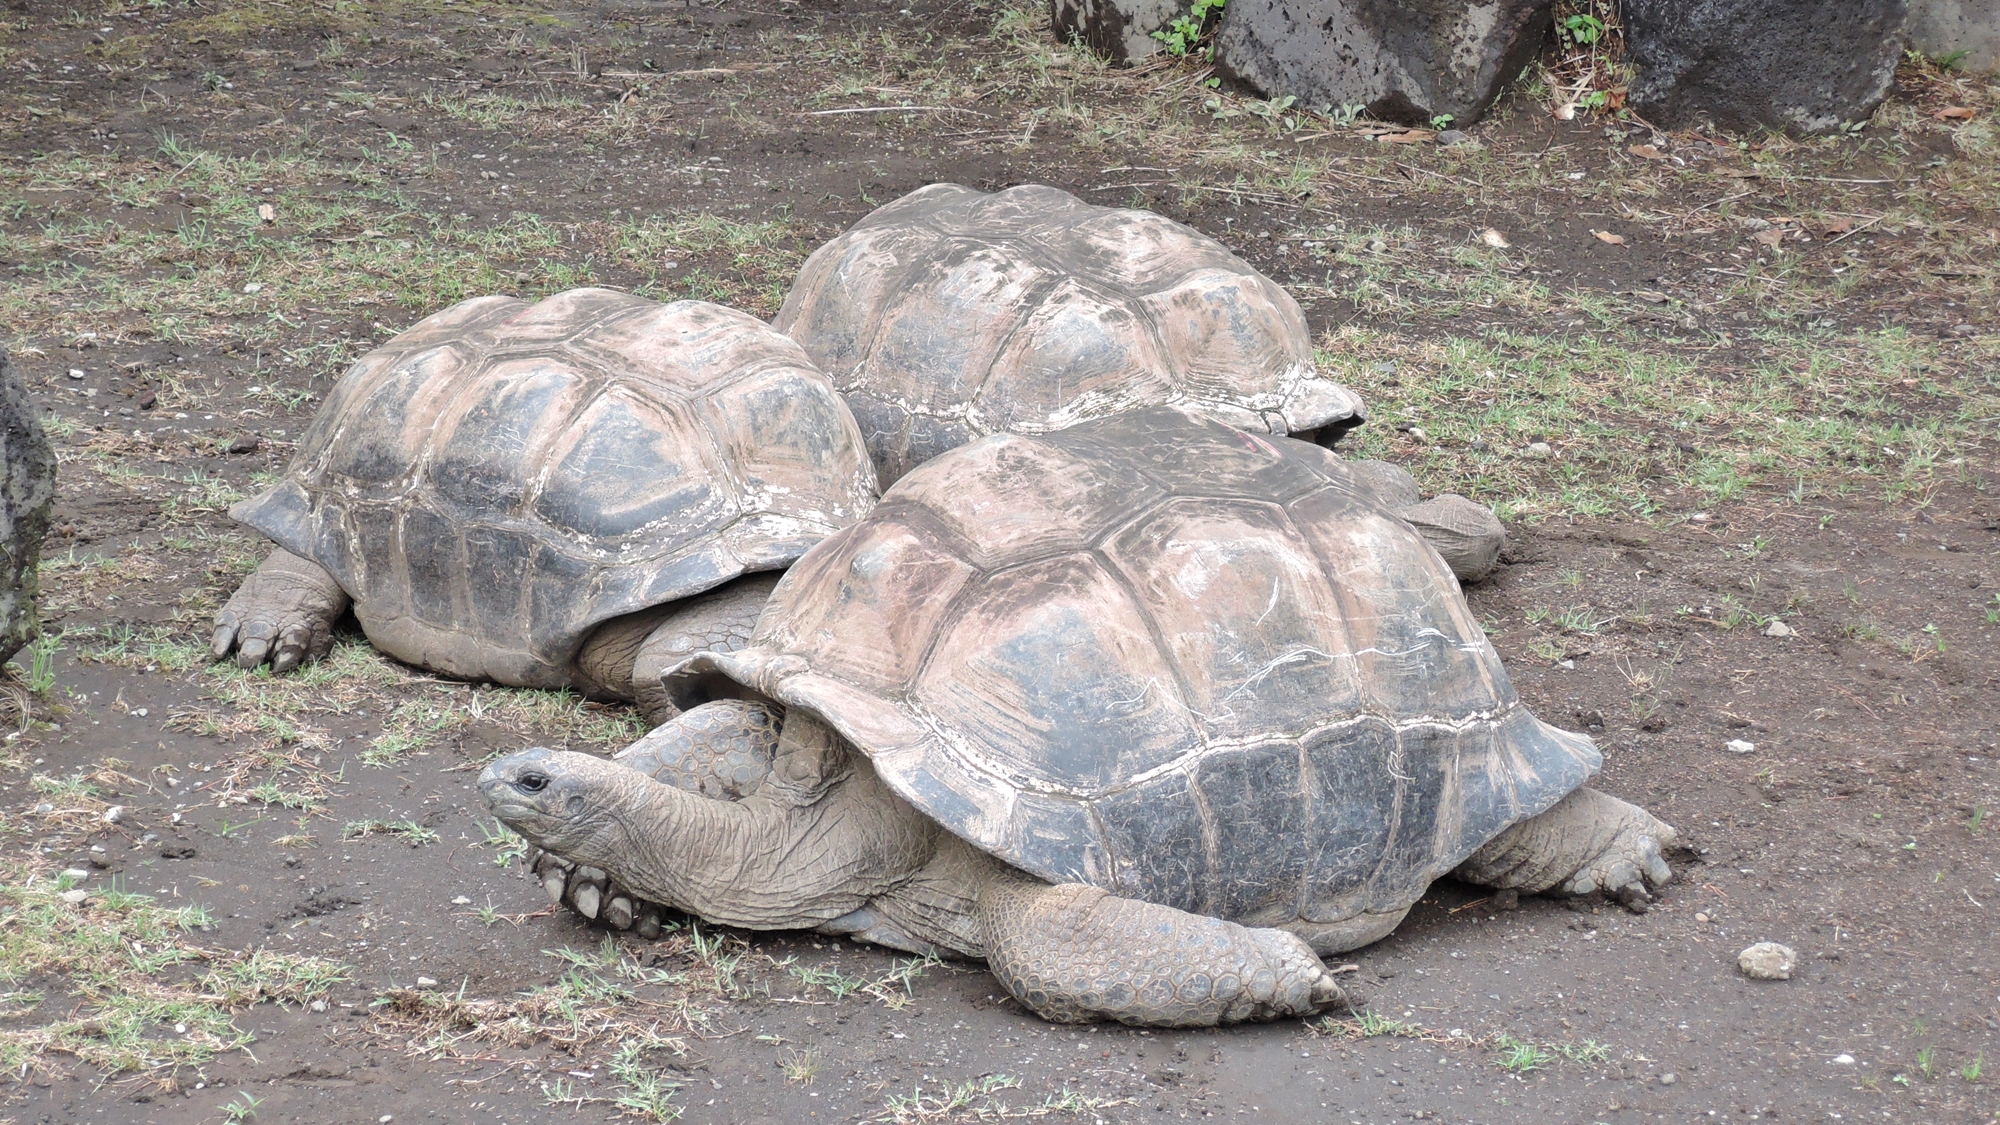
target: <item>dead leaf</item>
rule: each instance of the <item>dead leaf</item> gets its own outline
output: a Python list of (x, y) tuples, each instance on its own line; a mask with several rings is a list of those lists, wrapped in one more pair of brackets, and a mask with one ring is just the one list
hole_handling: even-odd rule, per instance
[(268, 223), (274, 223), (276, 219), (275, 209), (271, 203), (260, 203), (257, 208), (257, 213), (261, 221)]
[(1765, 178), (1765, 173), (1757, 170), (1745, 169), (1725, 168), (1718, 170), (1717, 174), (1725, 177), (1739, 179), (1760, 179)]
[(1629, 146), (1628, 152), (1636, 156), (1655, 161), (1663, 161), (1669, 158), (1653, 145), (1649, 144)]
[(1625, 237), (1608, 231), (1593, 230), (1591, 233), (1599, 240), (1612, 245), (1624, 245), (1627, 241)]
[(1937, 112), (1935, 116), (1940, 119), (1968, 121), (1973, 119), (1976, 115), (1976, 111), (1970, 107), (1960, 106), (1949, 106)]
[(1774, 227), (1769, 229), (1757, 231), (1752, 236), (1754, 240), (1766, 246), (1777, 247), (1786, 235), (1784, 231)]
[(1666, 294), (1655, 291), (1645, 290), (1633, 290), (1632, 295), (1640, 300), (1655, 304), (1666, 304), (1670, 299)]
[(1487, 246), (1495, 248), (1508, 248), (1511, 244), (1501, 232), (1494, 228), (1489, 227), (1484, 230), (1481, 236), (1481, 241)]
[(1567, 121), (1574, 119), (1576, 108), (1574, 104), (1566, 102), (1556, 107), (1551, 113), (1556, 120)]
[(1412, 129), (1404, 133), (1382, 135), (1377, 137), (1378, 141), (1401, 144), (1421, 143), (1433, 140), (1437, 135), (1434, 131), (1422, 129)]
[(1854, 223), (1852, 219), (1843, 218), (1830, 220), (1822, 225), (1820, 229), (1821, 237), (1831, 235), (1848, 233), (1854, 229)]

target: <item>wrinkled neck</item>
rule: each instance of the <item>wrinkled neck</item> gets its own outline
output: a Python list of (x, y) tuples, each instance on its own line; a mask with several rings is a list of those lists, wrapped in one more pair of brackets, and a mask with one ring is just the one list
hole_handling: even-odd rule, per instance
[(853, 753), (818, 786), (787, 764), (787, 750), (814, 753), (804, 740), (826, 729), (796, 715), (787, 720), (786, 739), (766, 788), (740, 802), (712, 799), (657, 781), (636, 771), (619, 785), (618, 804), (590, 858), (578, 854), (569, 858), (601, 867), (638, 894), (716, 922), (758, 929), (808, 928), (855, 910), (880, 893), (905, 881), (931, 859), (940, 829), (889, 791), (863, 756)]

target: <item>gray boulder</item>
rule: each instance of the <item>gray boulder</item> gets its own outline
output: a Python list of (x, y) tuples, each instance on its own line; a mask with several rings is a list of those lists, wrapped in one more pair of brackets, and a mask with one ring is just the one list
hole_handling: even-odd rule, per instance
[(1551, 25), (1550, 0), (1491, 0), (1487, 3), (1441, 0), (1229, 0), (1217, 39), (1214, 56), (1219, 71), (1269, 97), (1292, 95), (1306, 108), (1320, 110), (1359, 104), (1377, 118), (1416, 124), (1449, 114), (1460, 127), (1480, 118), (1506, 83), (1518, 76), (1545, 43)]
[(1191, 3), (1174, 0), (1050, 0), (1051, 19), (1056, 37), (1065, 42), (1075, 39), (1114, 62), (1129, 63), (1151, 56), (1162, 49), (1161, 41), (1153, 38), (1153, 32), (1165, 30), (1175, 18), (1189, 13)]
[(10, 363), (4, 350), (0, 350), (0, 472), (5, 472), (0, 481), (0, 663), (6, 660), (38, 634), (35, 600), (38, 593), (38, 564), (54, 495), (56, 459), (39, 420), (39, 412)]
[(1902, 48), (1908, 0), (1623, 0), (1625, 40), (1636, 74), (1630, 88), (1630, 105), (1654, 125), (1680, 128), (1706, 119), (1731, 130), (1765, 127), (1806, 134), (1831, 132), (1869, 118), (1889, 92)]
[(1974, 73), (2000, 73), (2000, 5), (1988, 0), (1910, 0), (1909, 32), (1913, 46), (1931, 57), (1960, 56), (1956, 64), (1959, 69)]

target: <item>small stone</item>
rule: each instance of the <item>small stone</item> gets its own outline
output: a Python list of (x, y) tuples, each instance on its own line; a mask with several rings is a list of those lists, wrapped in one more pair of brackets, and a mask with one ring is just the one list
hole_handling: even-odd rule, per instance
[(106, 809), (102, 815), (102, 820), (108, 824), (117, 824), (123, 821), (126, 807), (119, 805), (112, 805)]
[(422, 988), (436, 987), (437, 981), (427, 976), (420, 976), (416, 978), (416, 986)]
[(1850, 1066), (1855, 1065), (1856, 1061), (1852, 1055), (1843, 1053), (1836, 1056), (1831, 1060), (1833, 1064), (1837, 1065)]
[(328, 1008), (327, 1002), (322, 999), (316, 999), (311, 1002), (309, 1006), (312, 1011), (318, 1013), (324, 1013)]
[(1448, 147), (1472, 144), (1476, 144), (1469, 134), (1457, 129), (1445, 129), (1436, 136), (1436, 143), (1441, 146)]
[(1545, 460), (1553, 458), (1554, 452), (1551, 446), (1545, 442), (1533, 442), (1526, 447), (1525, 454), (1528, 458)]
[(1384, 253), (1387, 249), (1387, 245), (1385, 241), (1380, 239), (1373, 239), (1368, 244), (1368, 250), (1373, 253)]
[(1659, 1080), (1660, 1085), (1665, 1086), (1670, 1086), (1676, 1084), (1678, 1080), (1677, 1074), (1673, 1072), (1667, 1072), (1660, 1075)]
[(79, 868), (71, 868), (65, 870), (62, 874), (73, 882), (80, 882), (89, 878), (89, 872)]
[(260, 292), (263, 287), (262, 283), (258, 282), (248, 282), (243, 287), (242, 292), (246, 294), (254, 294)]
[(1519, 903), (1519, 894), (1517, 890), (1512, 888), (1497, 890), (1492, 897), (1492, 905), (1496, 910), (1507, 911), (1518, 909)]
[(1753, 743), (1739, 738), (1726, 743), (1724, 748), (1730, 752), (1738, 754), (1748, 754), (1754, 752), (1757, 746)]
[(1694, 916), (1694, 920), (1698, 923), (1706, 923), (1710, 921), (1709, 915), (1702, 912), (1697, 912)]
[(1969, 323), (1961, 323), (1953, 326), (1949, 331), (1952, 335), (1960, 337), (1968, 337), (1977, 335), (1978, 329), (1973, 325)]
[(85, 378), (86, 372), (82, 369), (76, 368), (72, 368), (67, 371), (68, 378), (75, 380), (80, 380)]
[(1774, 942), (1760, 942), (1745, 949), (1739, 955), (1739, 968), (1748, 978), (1762, 980), (1789, 980), (1796, 965), (1796, 953), (1789, 947)]
[(180, 813), (174, 813), (170, 815), (170, 824), (179, 825), (183, 823), (185, 817)]
[(33, 811), (38, 815), (47, 815), (55, 812), (53, 804), (46, 802), (42, 802), (34, 806)]
[(1559, 662), (1556, 666), (1568, 670), (1574, 670), (1576, 666), (1573, 659), (1566, 659)]
[(454, 897), (451, 901), (451, 905), (462, 906), (466, 906), (471, 904), (472, 900), (468, 896), (461, 895)]
[(1796, 631), (1783, 622), (1774, 620), (1766, 628), (1763, 632), (1766, 637), (1788, 637), (1796, 635)]
[(255, 451), (261, 443), (261, 439), (255, 434), (242, 434), (232, 440), (226, 448), (226, 452), (232, 454), (247, 454)]
[(81, 889), (73, 889), (62, 892), (59, 897), (63, 901), (71, 905), (81, 905), (88, 897), (88, 893)]

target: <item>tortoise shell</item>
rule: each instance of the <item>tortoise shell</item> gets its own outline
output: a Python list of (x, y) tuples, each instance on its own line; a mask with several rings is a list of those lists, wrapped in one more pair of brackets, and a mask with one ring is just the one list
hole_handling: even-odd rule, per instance
[(1249, 434), (1169, 409), (1148, 409), (1041, 436), (996, 435), (939, 457), (890, 488), (870, 517), (815, 546), (781, 581), (747, 646), (731, 654), (703, 653), (670, 674), (669, 689), (687, 706), (721, 693), (715, 675), (822, 717), (863, 750), (899, 795), (975, 845), (1049, 881), (1086, 881), (1120, 894), (1252, 924), (1328, 923), (1404, 909), (1484, 842), (1575, 790), (1601, 763), (1590, 739), (1544, 725), (1524, 708), (1444, 561), (1335, 455), (1307, 442)]
[(660, 303), (602, 289), (580, 289), (533, 303), (501, 296), (469, 300), (426, 318), (357, 361), (329, 395), (276, 487), (231, 509), (233, 517), (329, 570), (354, 600), (355, 613), (374, 644), (399, 659), (460, 676), (540, 688), (568, 684), (571, 659), (590, 630), (605, 620), (703, 592), (743, 573), (783, 568), (821, 538), (865, 514), (876, 497), (875, 479), (856, 425), (837, 393), (796, 344), (747, 314), (703, 302)]
[(990, 195), (957, 185), (937, 183), (886, 205), (816, 251), (806, 263), (773, 324), (799, 342), (849, 399), (885, 487), (918, 463), (979, 437), (998, 432), (1040, 433), (1148, 405), (1174, 404), (1248, 430), (1281, 434), (1317, 430), (1328, 440), (1366, 417), (1360, 398), (1316, 370), (1310, 333), (1298, 305), (1284, 290), (1211, 238), (1151, 212), (1091, 206), (1053, 187), (1024, 185)]

